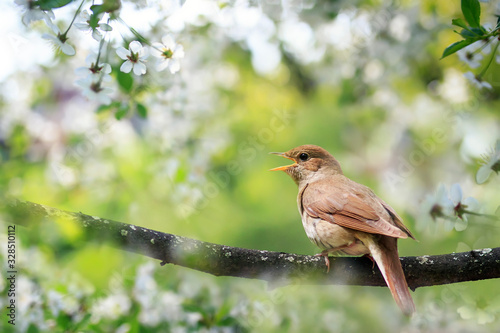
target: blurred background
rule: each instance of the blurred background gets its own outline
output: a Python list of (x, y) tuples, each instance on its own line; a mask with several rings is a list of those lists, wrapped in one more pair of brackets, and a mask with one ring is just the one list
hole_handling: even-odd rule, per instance
[[(0, 2), (1, 45), (0, 62), (0, 190), (4, 196), (124, 222), (215, 243), (246, 248), (306, 254), (319, 252), (305, 235), (296, 206), (297, 187), (286, 174), (267, 171), (286, 162), (268, 152), (285, 151), (302, 144), (318, 144), (332, 153), (340, 162), (347, 177), (370, 187), (399, 213), (419, 241), (399, 241), (400, 256), (434, 255), (499, 246), (499, 222), (489, 217), (464, 214), (459, 219), (453, 208), (466, 201), (474, 213), (494, 215), (499, 204), (498, 177), (489, 169), (487, 182), (475, 181), (482, 162), (492, 165), (498, 160), (500, 69), (492, 50), (481, 49), (481, 68), (494, 59), (483, 77), (493, 88), (480, 89), (463, 74), (471, 70), (456, 54), (440, 60), (444, 48), (461, 38), (452, 31), (451, 20), (462, 16), (460, 1), (322, 1), (316, 0), (222, 1), (123, 1), (105, 36), (100, 59), (112, 68), (106, 99), (94, 100), (76, 82), (79, 78), (76, 68), (89, 66), (85, 58), (100, 47), (90, 32), (69, 29), (67, 43), (75, 47), (74, 57), (58, 52), (42, 34), (54, 34), (51, 24), (65, 32), (79, 7), (80, 1), (53, 10), (54, 18), (29, 11), (30, 1)], [(500, 290), (496, 280), (421, 288), (413, 294), (418, 313), (411, 319), (403, 317), (386, 288), (334, 286), (267, 286), (265, 282), (212, 276), (172, 265), (160, 267), (156, 261), (83, 240), (81, 232), (62, 220), (17, 230), (18, 331), (217, 332), (354, 332), (363, 330), (401, 332), (492, 332), (500, 324)], [(169, 34), (182, 49), (179, 72), (157, 71), (152, 54), (146, 59), (146, 74), (123, 73), (116, 49), (138, 39), (138, 34), (152, 43)], [(483, 1), (481, 23), (496, 26), (499, 2)], [(2, 245), (7, 239), (8, 215), (0, 212)], [(5, 279), (0, 280), (2, 309), (7, 303)], [(43, 20), (29, 22), (27, 16), (36, 14)], [(2, 317), (2, 331), (13, 330)], [(84, 0), (81, 9), (88, 9), (92, 3)]]

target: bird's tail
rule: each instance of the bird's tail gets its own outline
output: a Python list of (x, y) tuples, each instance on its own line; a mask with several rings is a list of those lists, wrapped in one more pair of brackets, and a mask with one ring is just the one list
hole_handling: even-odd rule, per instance
[(415, 311), (415, 306), (410, 293), (408, 287), (400, 261), (397, 249), (397, 239), (389, 236), (382, 236), (376, 240), (372, 237), (367, 237), (367, 240), (363, 239), (363, 243), (369, 248), (371, 254), (378, 266), (390, 290), (395, 301), (405, 315), (412, 315)]

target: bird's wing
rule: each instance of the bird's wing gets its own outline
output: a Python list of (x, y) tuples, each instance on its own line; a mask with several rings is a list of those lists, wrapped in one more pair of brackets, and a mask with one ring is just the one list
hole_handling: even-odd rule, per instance
[(387, 210), (378, 197), (370, 190), (364, 186), (344, 178), (345, 181), (339, 182), (334, 179), (330, 181), (324, 181), (309, 184), (302, 194), (301, 200), (303, 208), (309, 216), (337, 224), (344, 227), (369, 233), (384, 235), (397, 238), (407, 238), (410, 234), (406, 232), (407, 228), (403, 226), (403, 229), (399, 227), (400, 221), (396, 221), (393, 216), (398, 216), (391, 210)]
[(415, 240), (417, 240), (416, 239), (408, 228), (404, 225), (401, 217), (396, 213), (394, 209), (382, 200), (383, 199), (378, 198), (379, 201), (385, 209), (391, 216), (397, 227), (398, 227), (404, 231), (410, 237)]

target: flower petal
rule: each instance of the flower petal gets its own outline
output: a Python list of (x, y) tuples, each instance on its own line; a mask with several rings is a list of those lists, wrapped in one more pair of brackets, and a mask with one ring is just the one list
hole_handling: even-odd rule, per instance
[(94, 40), (99, 41), (102, 39), (102, 34), (98, 29), (94, 29), (92, 32), (92, 36)]
[(162, 37), (162, 42), (165, 47), (170, 49), (174, 49), (175, 47), (175, 42), (172, 36), (172, 35), (169, 34)]
[(444, 221), (443, 222), (443, 227), (445, 231), (450, 231), (454, 229), (455, 224), (454, 222), (447, 219)]
[(146, 48), (141, 48), (138, 53), (140, 59), (144, 59), (148, 58), (149, 54), (148, 49)]
[(169, 68), (171, 73), (174, 74), (180, 70), (180, 62), (176, 59), (171, 59), (171, 64), (170, 62)]
[(469, 197), (463, 200), (463, 204), (467, 206), (466, 209), (468, 211), (477, 211), (479, 208), (479, 202), (473, 197)]
[(177, 45), (174, 52), (173, 58), (175, 58), (179, 59), (184, 57), (185, 53), (184, 54), (184, 49), (182, 45)]
[(103, 74), (101, 78), (102, 82), (111, 82), (112, 80), (112, 79), (111, 75), (107, 74)]
[(60, 31), (56, 24), (52, 23), (52, 21), (48, 20), (45, 21), (46, 23), (53, 32), (55, 34), (59, 34), (60, 32)]
[(461, 318), (465, 320), (469, 320), (475, 317), (475, 314), (472, 309), (468, 306), (462, 306), (457, 309), (457, 313), (459, 314)]
[(457, 231), (463, 231), (467, 229), (468, 223), (468, 222), (465, 216), (464, 215), (463, 219), (459, 219), (455, 222), (455, 226), (454, 226)]
[(104, 23), (100, 23), (99, 26), (100, 29), (104, 31), (108, 32), (113, 30), (112, 26), (111, 26), (108, 24)]
[(78, 29), (84, 31), (89, 30), (90, 28), (90, 27), (87, 23), (83, 23), (77, 22), (78, 23), (74, 23), (74, 26)]
[(116, 50), (117, 55), (122, 59), (125, 60), (129, 59), (126, 57), (130, 55), (130, 52), (126, 49), (123, 47), (118, 47)]
[(469, 71), (465, 73), (464, 72), (463, 76), (472, 83), (475, 84), (476, 80), (477, 82), (475, 75), (470, 71)]
[(74, 47), (66, 43), (63, 43), (61, 46), (61, 51), (65, 54), (71, 56), (75, 55), (76, 53)]
[(482, 184), (486, 182), (490, 175), (492, 171), (491, 166), (489, 165), (484, 165), (480, 167), (476, 174), (476, 181), (478, 184)]
[(446, 216), (453, 216), (455, 211), (454, 209), (455, 205), (454, 204), (450, 199), (446, 198), (447, 199), (443, 199), (440, 203), (442, 214)]
[(87, 67), (93, 66), (91, 65), (96, 61), (97, 57), (97, 55), (93, 52), (91, 51), (87, 56), (85, 59), (85, 63)]
[(45, 11), (46, 15), (47, 13), (48, 18), (53, 20), (55, 19), (55, 15), (52, 10)]
[(480, 83), (480, 87), (482, 88), (493, 89), (491, 84), (489, 82), (485, 81), (481, 81)]
[(157, 71), (162, 71), (166, 69), (169, 65), (170, 59), (166, 59), (162, 61), (158, 61), (158, 62), (156, 67)]
[(111, 66), (109, 64), (105, 63), (100, 65), (103, 67), (101, 71), (106, 74), (110, 74), (112, 70)]
[(152, 48), (152, 50), (151, 54), (152, 54), (157, 57), (161, 57), (162, 50), (166, 47), (162, 44), (157, 42), (151, 44)]
[(44, 33), (43, 33), (41, 37), (44, 39), (48, 40), (52, 42), (53, 42), (58, 45), (59, 43), (60, 45), (60, 40), (55, 36), (50, 34)]
[(82, 19), (86, 21), (90, 20), (90, 15), (88, 11), (87, 10), (83, 10), (80, 15)]
[(134, 74), (139, 75), (145, 74), (146, 72), (146, 67), (144, 63), (140, 62), (138, 62), (133, 66), (133, 70)]
[(111, 98), (107, 95), (101, 92), (97, 94), (96, 93), (97, 101), (100, 102), (102, 104), (107, 105), (111, 103)]
[(128, 60), (121, 65), (120, 70), (121, 72), (128, 73), (132, 70), (133, 66), (131, 62)]
[(451, 199), (455, 205), (461, 202), (463, 197), (462, 189), (458, 183), (456, 183), (452, 185), (450, 189), (450, 195)]
[(129, 45), (130, 52), (131, 51), (135, 53), (138, 53), (142, 48), (142, 44), (138, 41), (132, 41)]
[(76, 71), (74, 71), (77, 76), (85, 76), (89, 74), (90, 72), (89, 68), (87, 67), (79, 67), (74, 70)]

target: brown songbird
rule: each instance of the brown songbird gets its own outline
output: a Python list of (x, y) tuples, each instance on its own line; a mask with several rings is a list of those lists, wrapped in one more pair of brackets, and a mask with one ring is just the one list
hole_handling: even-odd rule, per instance
[(339, 162), (328, 152), (319, 146), (311, 145), (303, 145), (282, 153), (272, 153), (294, 161), (294, 164), (271, 169), (273, 171), (280, 170), (286, 172), (295, 182), (298, 186), (299, 191), (297, 199), (298, 207), (306, 234), (311, 241), (323, 250), (318, 256), (324, 256), (328, 271), (330, 263), (328, 257), (329, 253), (341, 253), (349, 255), (371, 255), (378, 266), (397, 304), (405, 314), (410, 315), (416, 310), (409, 290), (399, 258), (397, 247), (397, 239), (410, 237), (415, 239), (396, 212), (370, 189), (365, 186), (355, 182), (344, 176)]

